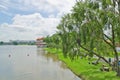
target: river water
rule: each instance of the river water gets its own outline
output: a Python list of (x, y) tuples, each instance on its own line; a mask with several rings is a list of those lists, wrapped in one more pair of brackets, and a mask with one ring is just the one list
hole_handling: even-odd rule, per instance
[(64, 64), (60, 61), (58, 61), (56, 57), (50, 55), (46, 55), (45, 51), (41, 48), (37, 48), (36, 46), (10, 46), (4, 45), (6, 46), (0, 46), (0, 80), (82, 80), (75, 75), (67, 68), (66, 68), (65, 64)]

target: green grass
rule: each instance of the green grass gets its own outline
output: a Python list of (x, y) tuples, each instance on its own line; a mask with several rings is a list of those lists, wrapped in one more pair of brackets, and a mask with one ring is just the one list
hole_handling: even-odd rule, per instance
[(58, 55), (59, 60), (64, 61), (62, 62), (66, 63), (67, 67), (72, 70), (75, 74), (84, 80), (120, 80), (120, 77), (118, 77), (116, 76), (116, 72), (111, 71), (107, 72), (103, 71), (100, 71), (100, 69), (102, 65), (102, 64), (95, 65), (91, 64), (88, 64), (89, 60), (88, 62), (88, 59), (84, 58), (82, 59), (78, 58), (80, 59), (76, 59), (72, 61), (71, 60), (68, 56), (68, 58), (64, 58), (62, 54), (62, 51), (60, 50), (56, 51), (58, 50), (51, 48), (48, 48), (44, 49), (50, 53), (53, 53)]

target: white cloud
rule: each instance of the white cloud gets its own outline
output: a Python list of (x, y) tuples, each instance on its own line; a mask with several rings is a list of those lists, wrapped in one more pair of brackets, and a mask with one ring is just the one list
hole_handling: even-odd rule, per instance
[(53, 30), (55, 30), (57, 25), (59, 22), (59, 18), (50, 18), (52, 17), (46, 18), (42, 17), (39, 13), (33, 13), (35, 14), (27, 15), (16, 15), (13, 19), (13, 24), (11, 25), (15, 25), (14, 26), (23, 28), (28, 29), (40, 31), (43, 29), (44, 30), (46, 30), (50, 32)]
[(9, 16), (11, 16), (11, 13), (8, 13), (7, 11), (9, 7), (10, 3), (9, 0), (0, 0), (0, 12)]
[[(32, 10), (37, 11), (44, 12), (48, 14), (53, 13), (51, 14), (58, 13), (59, 15), (62, 14), (70, 12), (70, 10), (75, 3), (75, 0), (17, 0), (19, 1), (16, 0), (15, 3), (16, 3), (18, 4), (13, 7), (19, 9), (20, 9), (24, 11), (25, 9), (27, 11)], [(14, 6), (14, 2), (12, 3)]]
[[(0, 40), (5, 40), (5, 41), (9, 40), (24, 39), (34, 39), (40, 36), (44, 36), (53, 34), (56, 31), (56, 27), (58, 24), (61, 16), (69, 12), (74, 4), (75, 4), (75, 0), (2, 0), (2, 4), (0, 4), (2, 9), (1, 11), (5, 14), (15, 16), (12, 19), (12, 23), (10, 24), (4, 24), (0, 25), (0, 31), (1, 37), (0, 35)], [(25, 15), (21, 13), (25, 11), (27, 14)], [(28, 14), (31, 10), (32, 13)], [(17, 12), (13, 10), (18, 10), (18, 12)], [(48, 17), (43, 17), (43, 16), (47, 16)], [(19, 11), (19, 15), (18, 13)]]
[(0, 37), (2, 39), (10, 40), (15, 39), (36, 39), (38, 37), (44, 36), (52, 34), (56, 32), (56, 26), (58, 25), (59, 21), (59, 19), (57, 18), (46, 18), (42, 17), (39, 13), (33, 13), (35, 14), (25, 15), (18, 15), (20, 14), (15, 15), (15, 17), (13, 19), (13, 23), (11, 24), (2, 24), (0, 28), (0, 34), (2, 34), (2, 37)]
[(7, 10), (8, 9), (9, 1), (10, 0), (0, 0), (0, 10)]
[[(52, 14), (63, 15), (64, 13), (68, 13), (72, 7), (75, 3), (75, 0), (0, 0), (0, 10), (5, 12), (6, 11), (12, 9), (24, 11), (30, 11), (43, 12), (49, 14), (47, 15)], [(9, 12), (9, 14), (13, 13), (15, 12)]]

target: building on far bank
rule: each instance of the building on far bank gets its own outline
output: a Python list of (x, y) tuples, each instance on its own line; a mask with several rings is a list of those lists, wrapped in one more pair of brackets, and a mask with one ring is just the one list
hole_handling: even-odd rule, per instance
[(38, 38), (36, 39), (36, 43), (37, 47), (45, 47), (46, 45), (46, 43), (42, 40), (45, 38), (41, 37), (43, 38)]

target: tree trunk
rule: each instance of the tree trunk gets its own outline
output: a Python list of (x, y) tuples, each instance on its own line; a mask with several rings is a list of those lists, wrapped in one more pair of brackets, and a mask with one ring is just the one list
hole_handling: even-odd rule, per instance
[(119, 66), (118, 62), (119, 64), (119, 59), (118, 52), (116, 51), (115, 38), (115, 34), (113, 24), (112, 27), (112, 42), (114, 53), (115, 53), (116, 65), (117, 71), (116, 69), (117, 75), (118, 76), (120, 77), (120, 70)]
[(103, 57), (96, 53), (86, 48), (81, 45), (80, 46), (80, 47), (89, 52), (91, 52), (99, 58), (100, 58), (105, 61), (105, 62), (111, 66), (110, 62)]
[[(120, 66), (118, 65), (117, 77), (118, 75), (120, 78)], [(118, 6), (119, 16), (120, 14), (120, 0), (118, 0)], [(119, 58), (117, 59), (119, 60)], [(117, 51), (116, 50), (116, 52), (117, 52)], [(118, 61), (118, 62), (119, 62), (120, 61)]]

